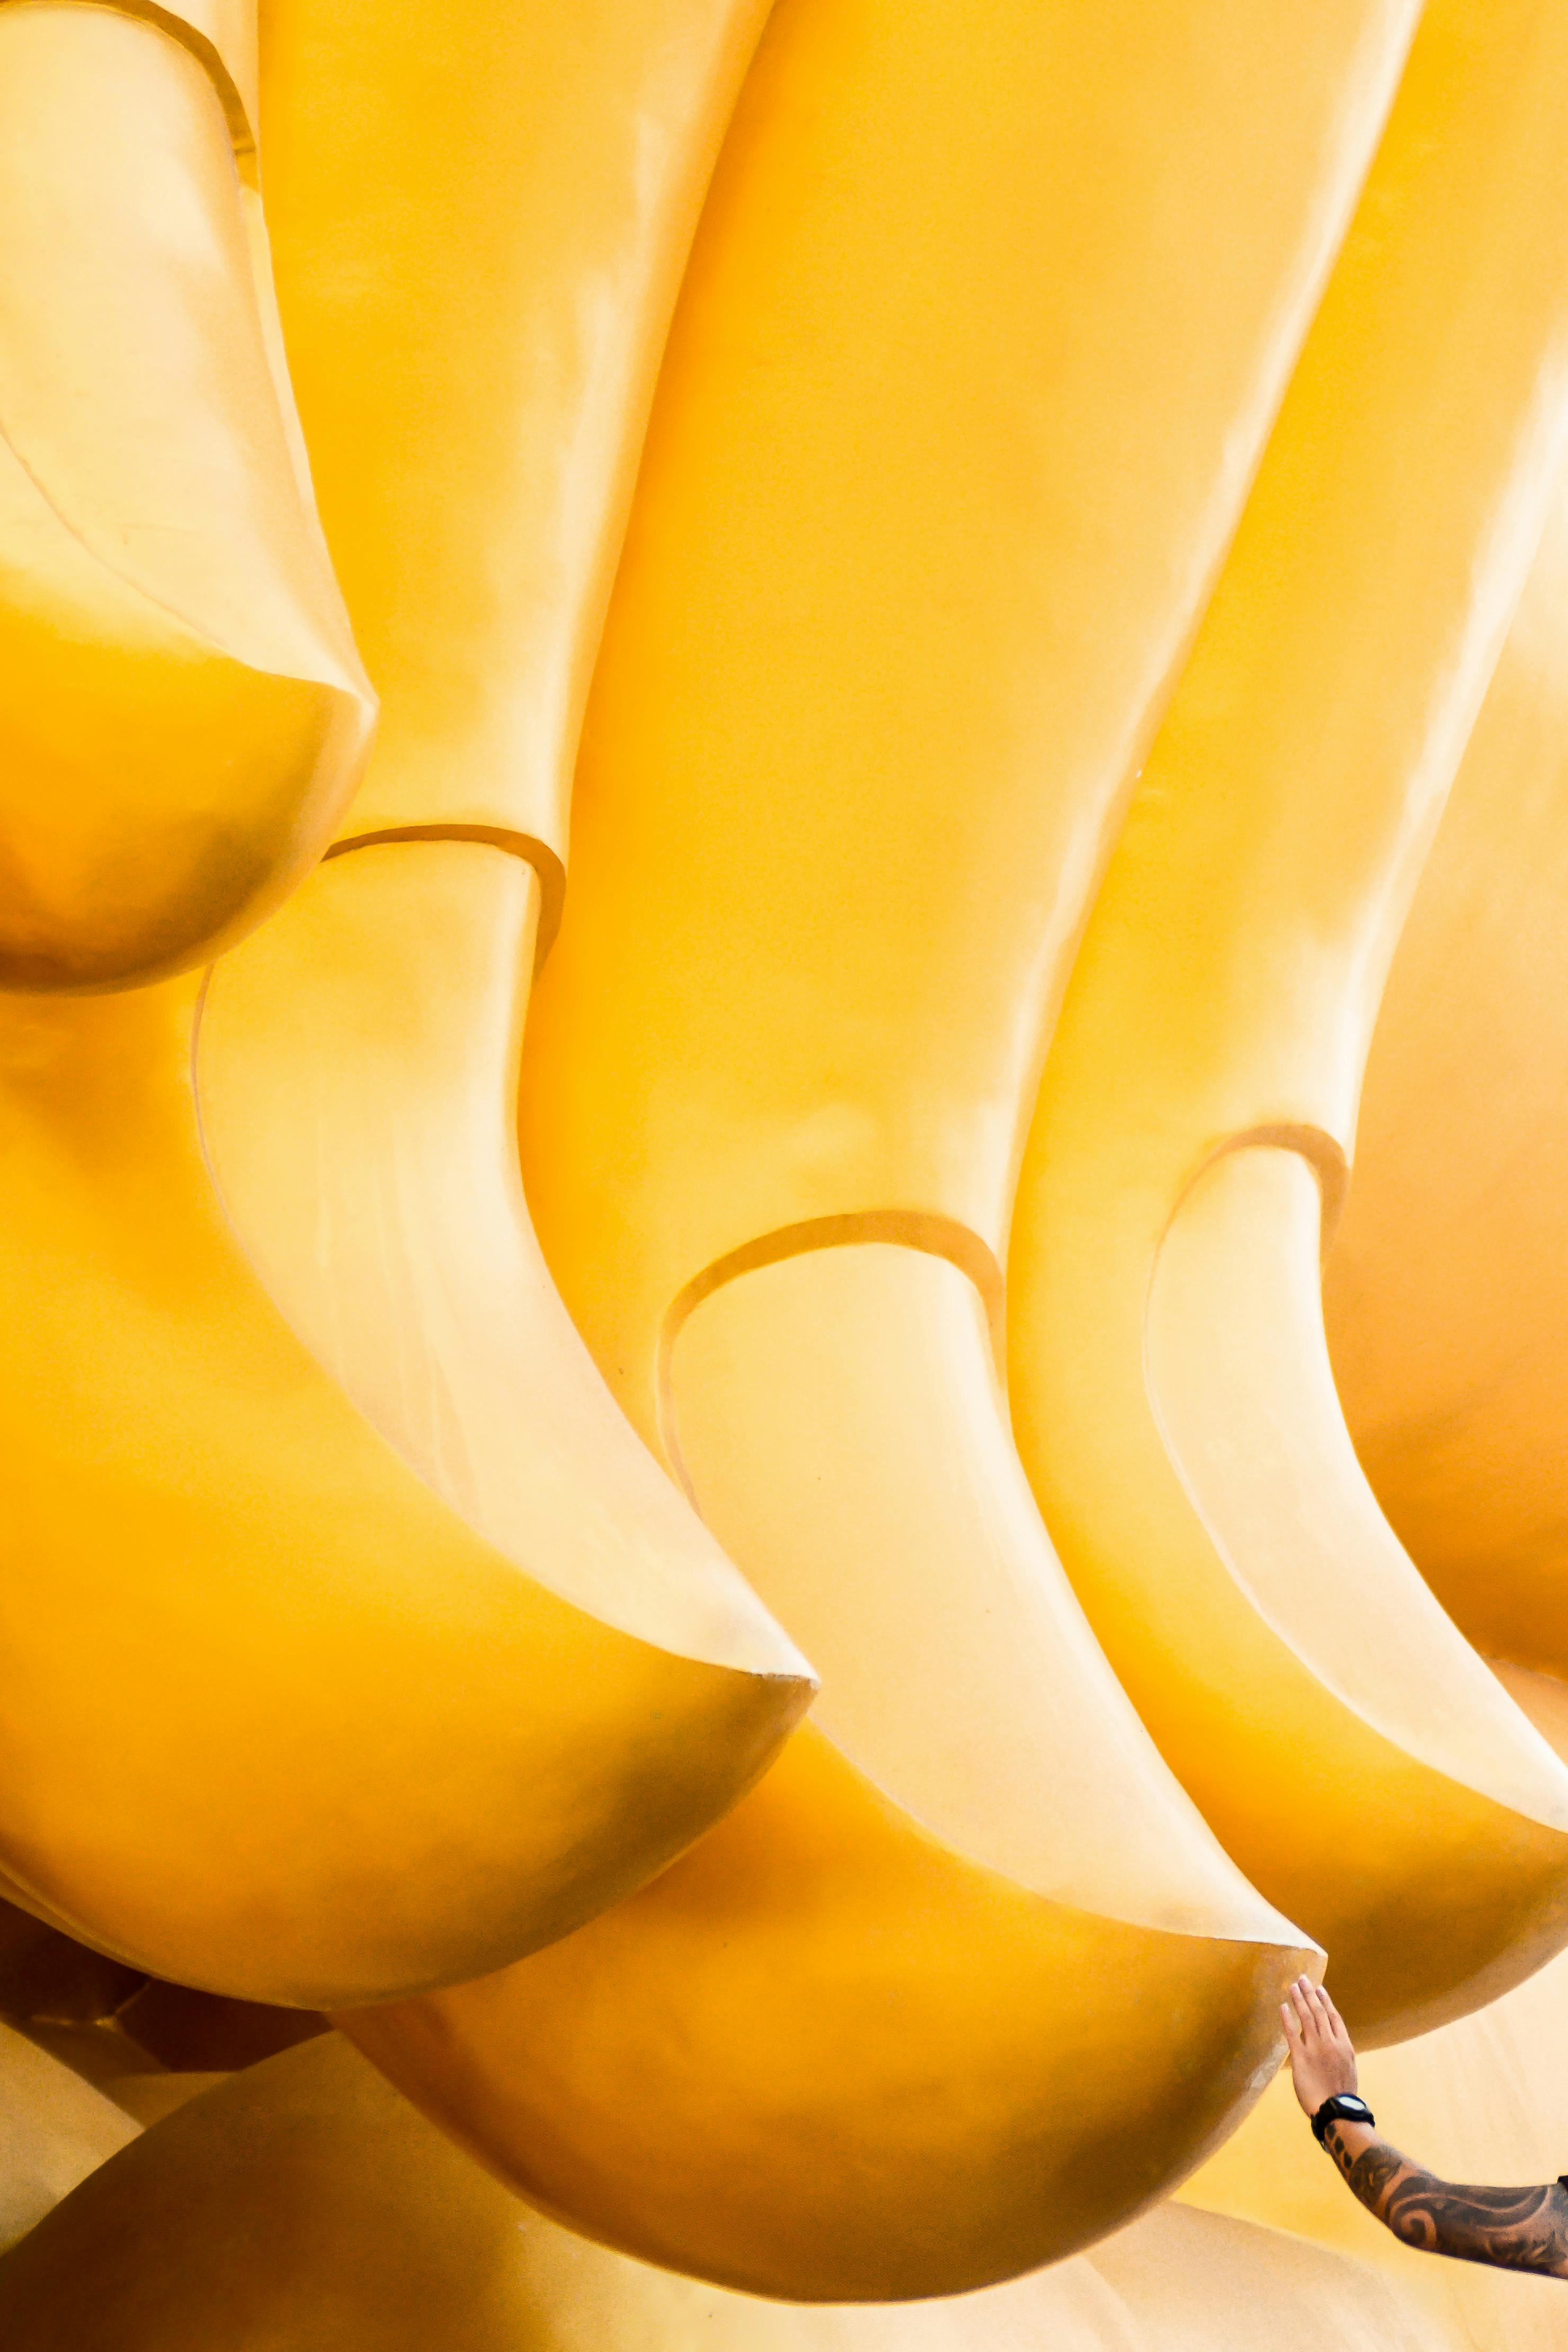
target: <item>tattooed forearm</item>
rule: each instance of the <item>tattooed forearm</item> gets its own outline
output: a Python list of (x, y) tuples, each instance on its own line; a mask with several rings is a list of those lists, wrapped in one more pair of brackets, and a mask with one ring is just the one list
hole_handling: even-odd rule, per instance
[(1452, 2184), (1435, 2178), (1380, 2140), (1352, 2152), (1337, 2125), (1329, 2126), (1327, 2146), (1358, 2200), (1402, 2242), (1417, 2249), (1497, 2266), (1568, 2278), (1568, 2190), (1561, 2184), (1517, 2189)]

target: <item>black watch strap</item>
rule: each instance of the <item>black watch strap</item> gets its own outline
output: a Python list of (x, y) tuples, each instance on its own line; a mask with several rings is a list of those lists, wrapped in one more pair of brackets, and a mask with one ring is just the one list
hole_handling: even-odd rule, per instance
[(1311, 2128), (1321, 2147), (1324, 2146), (1328, 2126), (1335, 2121), (1354, 2122), (1375, 2126), (1375, 2117), (1366, 2102), (1354, 2094), (1332, 2095), (1322, 2103), (1311, 2119)]

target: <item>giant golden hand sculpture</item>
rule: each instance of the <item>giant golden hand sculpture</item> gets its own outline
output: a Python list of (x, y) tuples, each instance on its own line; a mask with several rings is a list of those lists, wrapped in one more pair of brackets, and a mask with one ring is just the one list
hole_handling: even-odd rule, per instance
[[(1562, 1515), (1555, 1239), (1568, 1133), (1531, 1072), (1568, 1063), (1557, 894), (1568, 816), (1559, 633), (1568, 473), (1568, 16), (1551, 0), (1121, 0), (1092, 12), (1025, 0), (0, 0), (0, 2341), (19, 2352), (1457, 2352), (1524, 2346), (1540, 2295), (1436, 2284), (1365, 2233), (1276, 2086), (1282, 1986), (1322, 1967), (1416, 2128), (1455, 2129), (1545, 2025), (1568, 1935), (1568, 1644), (1553, 1544)], [(1544, 2163), (1553, 2074), (1511, 2107), (1497, 2161)]]

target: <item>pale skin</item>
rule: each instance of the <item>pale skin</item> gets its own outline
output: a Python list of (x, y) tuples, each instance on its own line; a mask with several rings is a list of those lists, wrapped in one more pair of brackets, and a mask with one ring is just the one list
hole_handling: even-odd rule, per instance
[[(1401, 2154), (1367, 2124), (1335, 2121), (1326, 2129), (1325, 2146), (1360, 2202), (1406, 2245), (1467, 2261), (1568, 2278), (1568, 2191), (1561, 2183), (1519, 2188), (1461, 2185), (1440, 2180)], [(1357, 2063), (1351, 2038), (1329, 1994), (1304, 1977), (1295, 1983), (1282, 2010), (1295, 2093), (1310, 2118), (1329, 2096), (1357, 2092)]]

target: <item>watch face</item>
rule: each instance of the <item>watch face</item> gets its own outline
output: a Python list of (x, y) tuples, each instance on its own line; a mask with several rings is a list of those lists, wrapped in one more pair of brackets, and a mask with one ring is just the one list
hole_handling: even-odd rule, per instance
[(1339, 2095), (1337, 2101), (1338, 2107), (1342, 2116), (1347, 2119), (1371, 2113), (1366, 2102), (1355, 2095)]

